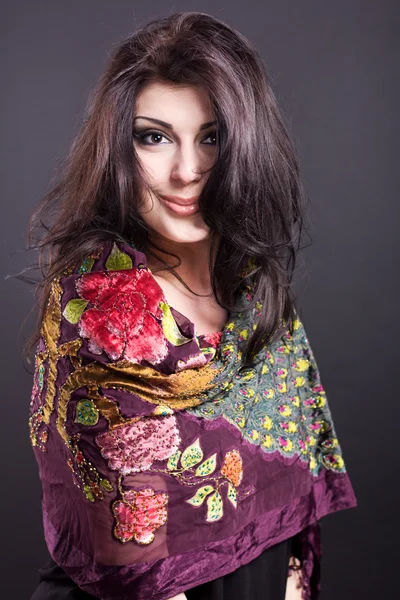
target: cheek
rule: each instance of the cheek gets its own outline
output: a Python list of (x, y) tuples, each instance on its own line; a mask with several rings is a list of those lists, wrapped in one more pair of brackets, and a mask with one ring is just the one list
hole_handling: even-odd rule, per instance
[(140, 201), (138, 207), (138, 211), (142, 216), (145, 221), (150, 222), (154, 221), (154, 219), (157, 219), (157, 214), (159, 211), (159, 204), (157, 199), (152, 192), (146, 189), (141, 189)]
[(170, 167), (168, 158), (165, 153), (157, 152), (143, 152), (137, 151), (138, 158), (147, 180), (150, 185), (158, 186), (169, 179)]

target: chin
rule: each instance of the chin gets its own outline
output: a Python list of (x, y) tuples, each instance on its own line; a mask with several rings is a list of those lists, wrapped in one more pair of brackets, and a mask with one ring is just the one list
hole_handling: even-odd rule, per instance
[(192, 228), (188, 227), (185, 231), (172, 231), (164, 230), (156, 232), (164, 238), (172, 242), (177, 243), (194, 243), (204, 241), (210, 237), (210, 232), (211, 231), (197, 228)]
[(178, 243), (194, 243), (203, 241), (207, 239), (211, 236), (211, 230), (200, 217), (196, 222), (186, 222), (177, 223), (176, 221), (169, 223), (148, 223), (156, 235), (171, 242)]

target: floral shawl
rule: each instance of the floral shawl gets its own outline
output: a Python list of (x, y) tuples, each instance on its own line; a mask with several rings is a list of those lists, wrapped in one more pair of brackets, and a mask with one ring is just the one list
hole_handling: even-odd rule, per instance
[[(161, 288), (146, 265), (146, 256), (131, 245), (110, 240), (78, 267), (68, 269), (53, 281), (36, 354), (29, 423), (30, 435), (42, 485), (42, 505), (45, 540), (52, 558), (85, 591), (104, 600), (166, 600), (179, 593), (232, 572), (251, 561), (270, 546), (294, 536), (298, 558), (302, 561), (304, 599), (319, 597), (321, 547), (319, 519), (332, 512), (356, 506), (356, 499), (346, 469), (315, 359), (301, 321), (296, 317), (293, 329), (259, 353), (251, 367), (240, 368), (241, 346), (257, 323), (261, 307), (230, 317), (222, 332), (197, 336), (193, 323), (168, 304)], [(252, 298), (250, 287), (243, 290), (243, 300)]]

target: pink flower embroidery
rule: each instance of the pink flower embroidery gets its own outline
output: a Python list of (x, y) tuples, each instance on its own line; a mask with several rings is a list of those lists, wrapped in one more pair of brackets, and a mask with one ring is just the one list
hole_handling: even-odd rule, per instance
[(220, 342), (222, 334), (222, 332), (214, 332), (209, 334), (205, 335), (203, 339), (208, 343), (215, 348), (217, 348)]
[(156, 459), (160, 461), (170, 458), (178, 449), (180, 441), (175, 415), (165, 416), (144, 417), (136, 422), (116, 427), (97, 436), (96, 443), (101, 449), (101, 455), (108, 460), (109, 468), (119, 471), (123, 475), (148, 470)]
[(121, 541), (125, 543), (133, 539), (140, 544), (150, 544), (154, 539), (154, 531), (163, 525), (167, 519), (167, 510), (166, 505), (168, 501), (168, 494), (165, 492), (156, 492), (151, 488), (147, 488), (138, 491), (134, 490), (130, 490), (124, 493), (124, 500), (118, 500), (114, 502), (112, 508), (116, 523), (114, 530), (114, 535)]
[(162, 292), (147, 269), (136, 268), (117, 271), (86, 273), (76, 281), (76, 288), (80, 297), (91, 302), (95, 306), (84, 311), (80, 318), (78, 327), (80, 336), (88, 338), (89, 350), (95, 354), (100, 354), (104, 350), (112, 360), (125, 359), (131, 362), (138, 363), (143, 360), (156, 364), (165, 358), (168, 350), (165, 335), (156, 318), (162, 318), (162, 311), (159, 304), (163, 299)]

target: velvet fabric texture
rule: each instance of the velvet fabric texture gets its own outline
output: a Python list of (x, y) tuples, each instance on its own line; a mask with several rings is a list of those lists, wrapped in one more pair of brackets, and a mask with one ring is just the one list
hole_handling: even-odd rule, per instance
[[(291, 548), (291, 538), (264, 550), (259, 557), (228, 574), (185, 591), (187, 600), (285, 600), (288, 573), (287, 569)], [(40, 581), (30, 600), (98, 600), (98, 598), (83, 591), (76, 584), (51, 558), (39, 571)]]
[[(223, 331), (198, 336), (190, 320), (170, 306), (146, 262), (146, 256), (132, 245), (111, 240), (77, 267), (71, 267), (53, 281), (37, 349), (29, 420), (31, 440), (42, 484), (42, 503), (45, 540), (52, 559), (86, 592), (103, 600), (142, 600), (149, 597), (164, 600), (233, 572), (259, 557), (265, 549), (294, 537), (293, 551), (302, 564), (303, 599), (317, 599), (320, 586), (321, 545), (319, 520), (328, 513), (356, 506), (356, 498), (345, 465), (313, 352), (299, 317), (279, 340), (262, 349), (250, 367), (241, 368), (242, 345), (256, 325), (262, 307), (230, 315)], [(252, 299), (251, 286), (242, 289), (242, 302)]]

